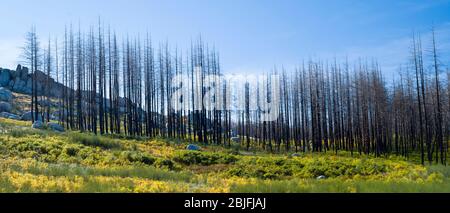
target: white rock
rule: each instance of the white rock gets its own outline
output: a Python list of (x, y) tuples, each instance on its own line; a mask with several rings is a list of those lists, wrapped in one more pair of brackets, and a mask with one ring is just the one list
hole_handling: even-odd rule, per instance
[(63, 126), (57, 123), (52, 122), (48, 122), (47, 125), (49, 128), (55, 131), (62, 132), (66, 131), (65, 130)]
[(39, 129), (43, 129), (44, 127), (44, 123), (43, 122), (38, 120), (39, 121), (35, 121), (32, 125), (32, 128)]

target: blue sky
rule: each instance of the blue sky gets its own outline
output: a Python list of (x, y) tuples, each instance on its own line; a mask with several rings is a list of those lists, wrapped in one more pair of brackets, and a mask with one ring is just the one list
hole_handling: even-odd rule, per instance
[(154, 42), (163, 42), (168, 40), (172, 47), (187, 48), (191, 40), (201, 35), (204, 40), (219, 51), (223, 69), (234, 73), (243, 71), (256, 72), (269, 70), (274, 66), (290, 68), (310, 58), (331, 60), (335, 57), (343, 61), (347, 56), (351, 62), (360, 58), (377, 58), (387, 76), (394, 73), (399, 65), (407, 60), (411, 34), (413, 30), (420, 32), (424, 35), (424, 47), (429, 43), (429, 31), (432, 25), (436, 26), (439, 45), (442, 50), (442, 62), (448, 65), (450, 46), (450, 0), (410, 1), (399, 0), (395, 1), (383, 0), (317, 0), (313, 1), (289, 0), (132, 0), (125, 1), (119, 0), (67, 0), (63, 1), (49, 0), (34, 1), (30, 0), (0, 0), (0, 67), (14, 68), (18, 61), (25, 34), (32, 24), (36, 25), (40, 38), (45, 41), (49, 35), (62, 37), (65, 24), (72, 22), (77, 26), (79, 21), (84, 29), (96, 23), (99, 16), (107, 24), (111, 25), (119, 34), (142, 35), (148, 30), (151, 34)]

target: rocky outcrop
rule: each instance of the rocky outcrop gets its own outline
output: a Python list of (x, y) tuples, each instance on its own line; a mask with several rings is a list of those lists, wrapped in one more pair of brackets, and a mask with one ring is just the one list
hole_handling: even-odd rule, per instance
[(58, 106), (58, 104), (49, 100), (38, 100), (38, 104), (43, 107), (49, 107), (47, 106), (54, 107)]
[(1, 112), (0, 115), (0, 117), (11, 119), (20, 120), (20, 116), (18, 116), (18, 115), (7, 112)]
[[(14, 92), (25, 94), (31, 94), (32, 90), (32, 74), (30, 73), (28, 68), (23, 66), (19, 64), (15, 71), (8, 69), (0, 68), (0, 87), (4, 87)], [(40, 71), (35, 71), (36, 86), (36, 90), (39, 95), (46, 95), (46, 87), (45, 87), (47, 80), (49, 84), (48, 87), (49, 88), (48, 94), (52, 97), (62, 97), (64, 89), (71, 93), (71, 89), (66, 87), (62, 84), (55, 81), (52, 77), (48, 78), (48, 77), (44, 72)], [(126, 101), (122, 96), (119, 100), (120, 106), (125, 106)], [(88, 91), (82, 91), (84, 97), (92, 94)], [(105, 98), (106, 107), (109, 108), (109, 101)], [(97, 102), (99, 102), (99, 98), (97, 95)]]
[(63, 126), (57, 123), (52, 122), (48, 122), (47, 125), (47, 127), (54, 131), (60, 132), (64, 132), (65, 130)]
[(3, 87), (0, 87), (0, 101), (10, 102), (13, 96), (12, 97), (12, 92), (9, 90)]
[(235, 142), (236, 143), (240, 143), (241, 139), (240, 141), (240, 137), (231, 137), (231, 141)]
[[(11, 91), (3, 87), (0, 87), (0, 112), (5, 112), (10, 113), (12, 110), (12, 104), (13, 96)], [(1, 116), (6, 118), (9, 116)]]
[[(7, 69), (0, 68), (0, 101), (3, 101), (11, 103), (11, 99), (9, 97), (13, 98), (11, 91), (13, 92), (31, 95), (32, 91), (32, 75), (27, 67), (22, 66), (19, 64), (15, 71)], [(71, 89), (67, 87), (60, 83), (56, 82), (53, 78), (49, 78), (45, 73), (40, 71), (36, 71), (34, 75), (34, 79), (36, 80), (36, 90), (38, 94), (43, 96), (48, 95), (52, 97), (62, 97), (63, 91), (72, 92), (76, 92)], [(126, 101), (123, 97), (119, 97), (119, 107), (120, 113), (125, 113), (125, 107)], [(39, 101), (39, 105), (44, 107), (49, 105), (52, 106), (58, 106), (58, 103), (49, 102), (44, 100), (45, 101)], [(110, 108), (109, 100), (106, 97), (104, 100), (106, 108)], [(82, 95), (85, 96), (92, 95), (90, 91), (82, 91)], [(99, 93), (96, 98), (98, 103), (100, 102)], [(46, 90), (46, 85), (47, 81), (49, 90)], [(2, 91), (1, 87), (4, 87), (5, 92)], [(53, 118), (57, 118), (57, 116), (53, 116)], [(2, 106), (7, 107), (6, 104)]]
[(10, 70), (0, 69), (0, 86), (5, 87), (3, 86), (8, 86), (11, 78)]
[(199, 151), (202, 149), (198, 146), (193, 144), (188, 144), (190, 145), (187, 145), (186, 149), (188, 150), (195, 151)]
[(10, 87), (11, 87), (13, 91), (20, 93), (29, 94), (31, 94), (32, 90), (31, 89), (32, 83), (31, 79), (28, 79), (25, 81), (21, 79), (18, 79), (10, 81)]
[(0, 112), (11, 112), (12, 108), (11, 104), (8, 102), (0, 101)]
[(32, 119), (32, 113), (31, 111), (27, 111), (29, 112), (25, 112), (23, 115), (22, 113), (21, 120), (27, 121), (31, 121)]
[(32, 125), (32, 128), (39, 129), (44, 129), (45, 126), (43, 122), (38, 120), (39, 121), (35, 121)]
[[(24, 67), (19, 64), (15, 70), (4, 69), (0, 68), (0, 86), (5, 87), (9, 89), (14, 92), (26, 94), (31, 94), (32, 90), (32, 75), (27, 67)], [(44, 95), (46, 82), (48, 81), (50, 90), (49, 95), (53, 97), (61, 97), (64, 86), (62, 84), (58, 83), (52, 78), (48, 78), (46, 74), (40, 71), (35, 71), (36, 85), (36, 90), (39, 95)]]
[(326, 176), (322, 175), (319, 176), (315, 179), (319, 179), (317, 180), (322, 179), (326, 179)]
[[(21, 120), (27, 121), (31, 121), (32, 119), (32, 112), (30, 111), (26, 111), (28, 112), (23, 113), (20, 118), (21, 118)], [(34, 120), (42, 120), (43, 117), (45, 119), (47, 117), (47, 113), (46, 112), (41, 114)], [(50, 120), (58, 120), (58, 117), (57, 117), (52, 114), (50, 114), (49, 117)]]
[(36, 121), (32, 124), (32, 128), (37, 129), (47, 129), (51, 130), (55, 132), (64, 132), (65, 130), (63, 126), (57, 123), (51, 122), (45, 123), (39, 120), (37, 121)]

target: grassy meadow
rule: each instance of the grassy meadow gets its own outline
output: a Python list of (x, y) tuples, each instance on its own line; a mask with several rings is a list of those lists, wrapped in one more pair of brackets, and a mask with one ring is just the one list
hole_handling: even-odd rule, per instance
[(389, 192), (450, 192), (450, 167), (439, 165), (423, 166), (417, 163), (416, 158), (408, 159), (396, 156), (387, 156), (380, 158), (343, 152), (336, 153), (304, 154), (292, 157), (290, 152), (277, 154), (260, 151), (247, 152), (236, 148), (226, 148), (219, 146), (202, 146), (202, 151), (189, 151), (185, 149), (188, 142), (184, 141), (157, 138), (153, 139), (124, 137), (120, 135), (96, 136), (92, 134), (69, 131), (58, 133), (47, 130), (30, 129), (31, 122), (18, 121), (0, 118), (0, 192), (216, 192)]

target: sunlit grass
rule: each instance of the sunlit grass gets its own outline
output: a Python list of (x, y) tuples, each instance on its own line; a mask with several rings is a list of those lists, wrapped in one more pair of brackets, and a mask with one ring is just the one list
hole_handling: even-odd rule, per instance
[[(97, 135), (72, 131), (58, 133), (47, 130), (30, 129), (31, 122), (0, 118), (0, 129), (4, 130), (0, 135), (0, 192), (450, 192), (450, 167), (440, 165), (422, 166), (415, 160), (416, 156), (406, 157), (392, 155), (379, 157), (347, 152), (300, 153), (296, 158), (285, 152), (270, 152), (266, 150), (245, 150), (234, 144), (230, 147), (219, 145), (204, 145), (193, 141), (162, 138), (132, 137), (120, 135)], [(201, 146), (202, 152), (186, 151), (186, 145), (192, 143)], [(324, 179), (317, 180), (317, 176), (324, 176)]]
[(254, 183), (235, 184), (231, 186), (230, 192), (247, 193), (281, 193), (279, 192), (288, 193), (297, 193), (301, 192), (310, 193), (315, 192), (356, 193), (393, 193), (430, 192), (450, 192), (450, 182), (438, 181), (406, 181), (401, 179), (396, 181), (368, 180), (343, 180), (339, 179), (321, 180), (316, 180), (310, 179), (306, 180), (302, 179), (293, 179), (291, 180), (259, 180)]

